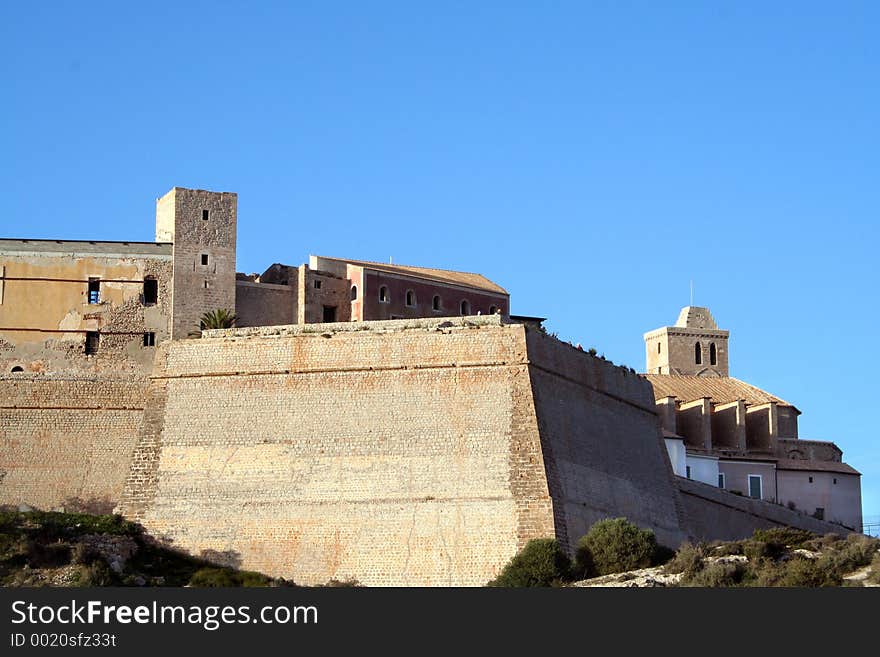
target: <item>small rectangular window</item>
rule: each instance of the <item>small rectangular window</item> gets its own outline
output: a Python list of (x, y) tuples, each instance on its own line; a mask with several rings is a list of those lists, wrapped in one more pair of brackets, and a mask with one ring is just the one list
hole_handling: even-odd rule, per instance
[(690, 466), (686, 466), (686, 478), (691, 479), (691, 468)]
[(100, 302), (100, 279), (96, 277), (89, 277), (88, 282), (88, 304), (96, 304)]
[(718, 487), (722, 489), (726, 488), (725, 487), (725, 474), (723, 473), (719, 473), (718, 476)]
[(99, 333), (90, 331), (86, 333), (85, 346), (85, 354), (89, 355), (93, 355), (97, 353), (99, 345), (100, 337)]
[(208, 254), (201, 254), (201, 263), (204, 267), (208, 265)]
[(202, 212), (202, 220), (207, 221), (209, 218), (209, 210), (205, 209), (203, 209)]
[(811, 476), (809, 476), (808, 481), (809, 479), (809, 483), (813, 483), (813, 477)]
[(143, 287), (144, 305), (154, 305), (157, 303), (158, 291), (158, 281), (152, 277), (144, 279)]
[(321, 289), (322, 281), (318, 280), (315, 280), (314, 283), (314, 288), (317, 289)]
[(762, 499), (762, 477), (759, 475), (752, 475), (748, 475), (749, 493), (750, 498)]
[(837, 482), (837, 478), (833, 478), (833, 484), (835, 484), (836, 486)]
[(148, 347), (155, 346), (155, 332), (145, 332), (143, 335), (143, 346)]
[(824, 520), (824, 508), (820, 507), (815, 508), (814, 516), (815, 518), (820, 520)]

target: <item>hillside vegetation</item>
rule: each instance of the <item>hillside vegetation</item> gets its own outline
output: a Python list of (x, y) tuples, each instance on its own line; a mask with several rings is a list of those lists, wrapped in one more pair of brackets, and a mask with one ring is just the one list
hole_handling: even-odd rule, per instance
[(597, 586), (662, 587), (679, 586), (702, 587), (791, 587), (880, 586), (880, 540), (855, 533), (845, 537), (835, 534), (820, 536), (804, 531), (785, 527), (756, 531), (752, 537), (737, 541), (692, 544), (686, 543), (675, 552), (657, 545), (652, 532), (640, 528), (622, 518), (599, 521), (579, 542), (575, 560), (571, 561), (553, 538), (530, 541), (488, 586)]
[(281, 586), (293, 584), (282, 579), (275, 579), (256, 572), (238, 570), (231, 565), (217, 565), (217, 561), (235, 564), (236, 555), (228, 553), (206, 553), (200, 558), (185, 553), (144, 533), (143, 528), (116, 515), (94, 515), (75, 513), (0, 511), (0, 585), (9, 587), (24, 586)]

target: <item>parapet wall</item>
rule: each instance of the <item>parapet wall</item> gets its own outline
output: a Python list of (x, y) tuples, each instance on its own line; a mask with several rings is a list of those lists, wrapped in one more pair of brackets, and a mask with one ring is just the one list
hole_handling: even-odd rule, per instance
[(0, 504), (27, 505), (41, 509), (70, 508), (74, 497), (93, 511), (109, 512), (120, 499), (142, 420), (147, 381), (143, 379), (120, 380), (94, 377), (52, 377), (48, 375), (15, 374), (0, 377)]
[(700, 482), (676, 477), (685, 516), (685, 521), (691, 535), (701, 540), (737, 540), (749, 536), (757, 529), (766, 529), (783, 526), (795, 527), (823, 535), (827, 533), (850, 534), (850, 529), (837, 524), (826, 522), (770, 502), (737, 495)]
[[(164, 408), (151, 419), (149, 411), (126, 489), (124, 511), (156, 534), (168, 535), (178, 545), (197, 553), (207, 550), (238, 553), (244, 566), (309, 584), (351, 578), (370, 585), (482, 585), (530, 538), (558, 535), (570, 550), (591, 519), (624, 512), (667, 537), (681, 537), (671, 476), (659, 437), (650, 386), (636, 376), (548, 338), (530, 338), (522, 325), (503, 325), (498, 316), (209, 331), (201, 339), (163, 344), (152, 381), (150, 408)], [(542, 419), (541, 414), (556, 413), (561, 403), (571, 419)], [(629, 475), (626, 462), (641, 461)]]

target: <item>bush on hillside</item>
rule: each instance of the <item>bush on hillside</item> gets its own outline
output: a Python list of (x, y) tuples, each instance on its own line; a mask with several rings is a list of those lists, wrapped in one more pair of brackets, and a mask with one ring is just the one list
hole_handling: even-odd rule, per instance
[(488, 586), (499, 587), (539, 587), (558, 586), (570, 578), (571, 564), (569, 558), (561, 549), (556, 539), (533, 539), (528, 542), (522, 550), (511, 559), (496, 579), (488, 583)]
[(642, 529), (624, 518), (615, 518), (600, 521), (594, 524), (586, 535), (579, 540), (576, 553), (576, 573), (582, 577), (591, 577), (627, 571), (651, 566), (658, 548), (654, 533), (650, 530)]

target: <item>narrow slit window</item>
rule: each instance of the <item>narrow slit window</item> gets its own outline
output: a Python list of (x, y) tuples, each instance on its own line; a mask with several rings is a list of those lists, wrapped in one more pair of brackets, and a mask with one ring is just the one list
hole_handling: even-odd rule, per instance
[(98, 332), (88, 331), (90, 332), (86, 332), (85, 345), (84, 352), (88, 355), (92, 355), (97, 354), (100, 340), (100, 336)]
[(694, 348), (694, 352), (695, 364), (699, 365), (702, 364), (702, 352), (701, 343), (697, 342)]
[(710, 365), (717, 365), (717, 352), (715, 343), (710, 343)]
[(88, 304), (98, 304), (100, 301), (100, 279), (96, 277), (90, 277), (88, 280)]
[(154, 305), (157, 303), (158, 293), (158, 283), (157, 279), (150, 277), (144, 278), (143, 290), (144, 305)]
[(143, 335), (143, 347), (151, 347), (155, 346), (155, 332), (145, 332)]

